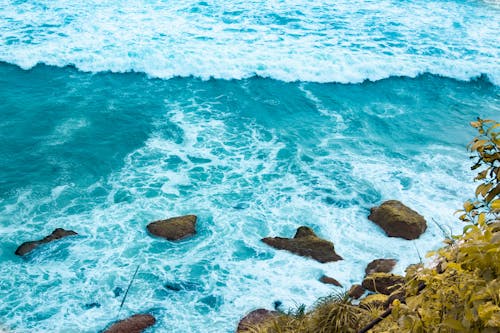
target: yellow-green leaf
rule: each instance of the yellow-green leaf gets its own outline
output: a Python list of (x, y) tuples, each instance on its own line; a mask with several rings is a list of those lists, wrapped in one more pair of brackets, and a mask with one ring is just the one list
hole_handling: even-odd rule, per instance
[(466, 212), (467, 213), (469, 213), (474, 208), (473, 204), (469, 201), (464, 202), (464, 205), (463, 205)]
[(451, 318), (446, 318), (448, 319), (443, 320), (443, 325), (454, 330), (456, 330), (460, 332), (465, 332), (465, 329), (461, 323), (461, 322), (455, 319)]

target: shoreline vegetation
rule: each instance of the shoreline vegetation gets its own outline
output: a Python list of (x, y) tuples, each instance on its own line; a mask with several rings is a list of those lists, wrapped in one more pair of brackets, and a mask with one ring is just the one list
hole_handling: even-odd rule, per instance
[(368, 265), (362, 287), (370, 292), (357, 303), (356, 299), (360, 294), (359, 285), (352, 286), (349, 292), (336, 293), (319, 299), (308, 312), (304, 305), (288, 312), (259, 309), (242, 318), (237, 332), (266, 333), (318, 333), (335, 332), (344, 333), (406, 332), (410, 333), (429, 332), (461, 332), (494, 333), (500, 331), (500, 124), (496, 121), (479, 119), (470, 123), (479, 133), (467, 147), (475, 160), (472, 170), (479, 170), (475, 180), (480, 182), (475, 193), (475, 199), (466, 201), (458, 219), (467, 223), (462, 235), (454, 236), (443, 233), (445, 246), (439, 250), (426, 254), (433, 259), (427, 267), (422, 262), (408, 266), (404, 276), (391, 274), (392, 263), (378, 271), (374, 261)]
[[(471, 124), (479, 133), (468, 146), (475, 160), (472, 169), (479, 170), (475, 180), (479, 182), (474, 199), (465, 202), (458, 218), (466, 223), (462, 235), (454, 236), (443, 233), (446, 246), (427, 255), (433, 257), (431, 264), (426, 266), (422, 262), (408, 266), (403, 276), (390, 273), (398, 258), (383, 258), (372, 261), (366, 268), (364, 280), (350, 287), (348, 291), (338, 292), (319, 299), (308, 311), (304, 305), (286, 312), (280, 309), (280, 304), (275, 304), (275, 310), (257, 309), (244, 316), (237, 327), (237, 332), (259, 333), (386, 332), (471, 332), (496, 333), (500, 327), (500, 122), (479, 119)], [(368, 219), (380, 226), (389, 237), (399, 237), (410, 241), (419, 237), (427, 228), (425, 218), (397, 200), (389, 200), (372, 209)], [(300, 226), (293, 238), (267, 237), (260, 240), (273, 248), (316, 260), (323, 263), (344, 259), (335, 252), (333, 243), (316, 235), (308, 226)], [(167, 241), (179, 241), (196, 233), (196, 215), (188, 215), (152, 222), (147, 227), (150, 235), (163, 238)], [(102, 332), (108, 333), (117, 332), (139, 333), (155, 325), (156, 319), (152, 314), (142, 313), (111, 323)], [(16, 255), (23, 256), (29, 255), (38, 246), (69, 236), (77, 236), (76, 232), (59, 228), (43, 239), (22, 243), (16, 251)], [(322, 276), (320, 282), (342, 287), (333, 277)]]

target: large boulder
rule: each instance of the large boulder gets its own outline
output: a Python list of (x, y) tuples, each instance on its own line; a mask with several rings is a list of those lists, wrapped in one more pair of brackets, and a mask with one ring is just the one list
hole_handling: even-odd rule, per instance
[(102, 333), (140, 333), (149, 327), (155, 325), (156, 321), (155, 317), (149, 314), (137, 314), (130, 317), (116, 322)]
[(249, 332), (253, 332), (257, 326), (271, 320), (275, 319), (280, 313), (276, 311), (272, 311), (264, 309), (259, 309), (252, 311), (240, 320), (237, 329), (237, 333)]
[(369, 275), (363, 280), (362, 285), (365, 289), (382, 294), (389, 295), (396, 290), (401, 288), (404, 284), (405, 280), (403, 276), (393, 274), (389, 273), (374, 273)]
[(39, 246), (65, 237), (70, 236), (77, 235), (76, 231), (61, 229), (63, 228), (56, 228), (51, 234), (47, 236), (40, 240), (30, 241), (22, 243), (16, 250), (15, 253), (16, 255), (23, 256), (27, 254)]
[(335, 253), (334, 246), (332, 242), (320, 238), (308, 227), (302, 226), (297, 229), (294, 238), (268, 237), (262, 239), (263, 242), (277, 249), (288, 251), (301, 256), (312, 258), (322, 263), (342, 260), (342, 257)]
[(152, 234), (172, 241), (179, 240), (183, 239), (196, 233), (195, 225), (196, 227), (197, 217), (194, 215), (187, 215), (183, 216), (175, 217), (169, 219), (156, 221), (151, 223), (147, 225), (147, 230)]
[(392, 271), (397, 262), (395, 259), (377, 259), (375, 260), (374, 260), (368, 264), (365, 270), (365, 274), (368, 275), (374, 273), (388, 273)]
[(427, 228), (426, 222), (423, 216), (396, 200), (390, 200), (383, 203), (378, 207), (373, 207), (369, 216), (367, 218), (380, 226), (386, 233), (389, 237), (398, 237), (410, 240), (418, 238)]

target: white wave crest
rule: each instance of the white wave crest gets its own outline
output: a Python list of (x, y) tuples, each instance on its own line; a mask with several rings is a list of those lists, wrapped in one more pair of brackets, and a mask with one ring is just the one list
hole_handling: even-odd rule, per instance
[(17, 2), (0, 0), (0, 60), (18, 65), (27, 70), (39, 63), (60, 66), (73, 65), (83, 71), (144, 72), (153, 77), (194, 76), (204, 78), (240, 79), (257, 75), (286, 81), (349, 82), (373, 81), (392, 76), (415, 76), (424, 72), (465, 80), (484, 74), (496, 85), (500, 84), (499, 40), (500, 12), (497, 5), (486, 2), (407, 1), (403, 2), (365, 0), (357, 2), (342, 0), (332, 3), (326, 0), (316, 1), (313, 5), (305, 0), (275, 2), (263, 1), (187, 1), (177, 2), (134, 0), (125, 3), (121, 1), (57, 1)]

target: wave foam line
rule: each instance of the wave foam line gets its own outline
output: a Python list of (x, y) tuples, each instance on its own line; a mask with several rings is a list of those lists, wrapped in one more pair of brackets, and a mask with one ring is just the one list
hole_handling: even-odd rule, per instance
[(319, 1), (313, 6), (306, 0), (287, 1), (277, 4), (264, 1), (235, 1), (230, 3), (187, 1), (175, 4), (155, 3), (137, 0), (125, 4), (121, 2), (77, 1), (69, 2), (62, 0), (3, 5), (1, 0), (0, 6), (0, 52), (0, 60), (28, 69), (40, 63), (58, 66), (72, 65), (85, 72), (143, 72), (153, 77), (165, 79), (190, 76), (203, 78), (240, 79), (254, 76), (269, 77), (289, 82), (295, 81), (357, 83), (366, 80), (374, 81), (393, 76), (415, 77), (419, 74), (428, 73), (464, 80), (486, 75), (495, 85), (500, 85), (500, 71), (498, 39), (500, 28), (500, 12), (496, 6), (483, 2), (423, 1), (399, 2), (396, 7), (391, 0), (374, 1), (366, 0), (355, 3), (345, 0), (336, 1), (334, 5), (325, 0)]

